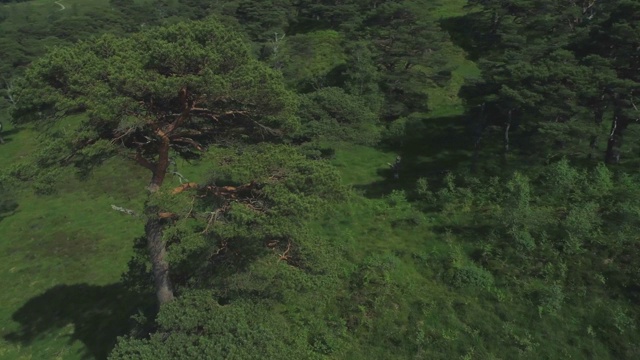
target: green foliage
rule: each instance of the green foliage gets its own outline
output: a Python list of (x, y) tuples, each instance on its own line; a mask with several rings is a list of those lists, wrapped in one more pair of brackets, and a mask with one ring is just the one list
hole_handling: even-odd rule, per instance
[(408, 119), (404, 117), (401, 117), (389, 123), (384, 134), (384, 142), (392, 146), (397, 146), (402, 145), (407, 133), (407, 125)]
[[(46, 284), (115, 281), (131, 251), (121, 241), (140, 236), (139, 220), (109, 209), (112, 202), (135, 211), (157, 207), (176, 216), (165, 221), (164, 235), (177, 299), (155, 313), (151, 307), (138, 309), (128, 336), (120, 338), (111, 358), (200, 358), (391, 359), (639, 358), (637, 320), (639, 253), (636, 239), (640, 220), (638, 177), (594, 162), (604, 150), (609, 164), (623, 153), (622, 167), (635, 170), (637, 99), (637, 2), (497, 1), (445, 1), (298, 1), (114, 0), (107, 4), (64, 0), (66, 12), (50, 3), (11, 4), (0, 18), (2, 108), (13, 108), (16, 123), (35, 124), (43, 134), (36, 138), (28, 128), (7, 131), (1, 150), (0, 231), (3, 268), (6, 310), (0, 311), (0, 357), (84, 357), (105, 357), (116, 336), (127, 333), (125, 317), (136, 312), (130, 297), (145, 302), (154, 290), (144, 237), (138, 237), (122, 285), (57, 287), (48, 291)], [(173, 173), (167, 173), (166, 186), (143, 202), (143, 169), (115, 154), (159, 163), (157, 129), (168, 129), (187, 105), (197, 108), (170, 145)], [(485, 173), (458, 172), (473, 150)], [(19, 80), (20, 71), (49, 47), (79, 41), (73, 47), (52, 49)], [(402, 178), (388, 179), (388, 165), (398, 153), (402, 156)], [(17, 191), (22, 181), (51, 196), (38, 198)], [(200, 187), (172, 194), (177, 182), (196, 181)], [(182, 20), (205, 18), (215, 12), (220, 19), (178, 25)], [(282, 139), (291, 145), (255, 145), (264, 140)], [(466, 54), (479, 62), (481, 81), (471, 80), (479, 75)], [(501, 164), (486, 154), (503, 153)], [(254, 49), (262, 49), (261, 62), (253, 58)], [(469, 13), (462, 19), (436, 18)], [(110, 34), (83, 42), (97, 32)], [(81, 305), (61, 299), (82, 298)], [(462, 132), (473, 126), (474, 138)], [(119, 35), (149, 29), (124, 38)], [(468, 117), (458, 116), (466, 105)], [(466, 78), (469, 86), (457, 93)]]
[[(471, 236), (466, 243), (474, 263), (470, 263), (462, 247), (454, 244), (445, 264), (449, 264), (444, 279), (454, 287), (466, 289), (477, 287), (499, 294), (503, 285), (526, 302), (531, 301), (537, 306), (537, 317), (563, 316), (572, 311), (574, 304), (616, 304), (619, 295), (631, 302), (637, 295), (627, 290), (628, 284), (635, 281), (628, 277), (627, 265), (616, 265), (614, 258), (624, 253), (625, 261), (636, 261), (637, 253), (629, 242), (616, 240), (619, 235), (625, 237), (634, 232), (636, 221), (621, 214), (632, 211), (629, 201), (637, 201), (636, 178), (625, 175), (614, 176), (603, 164), (588, 170), (576, 168), (564, 160), (551, 165), (532, 179), (520, 173), (515, 173), (511, 178), (486, 184), (470, 179), (455, 182), (453, 176), (446, 176), (442, 189), (435, 192), (435, 203), (426, 179), (419, 180), (417, 187), (420, 201), (440, 208), (447, 227), (458, 229), (461, 237)], [(595, 313), (590, 314), (590, 320), (619, 330), (632, 328), (637, 320), (637, 313), (630, 317), (620, 307), (609, 319), (602, 319)], [(523, 335), (510, 330), (510, 336), (521, 350), (530, 352), (535, 341), (531, 335)], [(465, 217), (451, 217), (450, 203), (461, 212), (468, 207), (476, 215)], [(620, 341), (601, 336), (601, 342)], [(584, 296), (588, 293), (598, 293), (597, 299)], [(487, 189), (492, 189), (493, 195), (488, 196)], [(467, 235), (466, 227), (473, 229)], [(482, 237), (480, 245), (476, 237)]]
[[(180, 300), (162, 309), (157, 320), (159, 328), (150, 340), (124, 339), (113, 353), (113, 358), (155, 356), (191, 358), (197, 354), (205, 354), (209, 357), (253, 358), (272, 357), (288, 348), (292, 358), (314, 358), (337, 351), (342, 347), (339, 335), (325, 324), (310, 327), (292, 321), (291, 317), (278, 313), (278, 304), (299, 303), (300, 294), (314, 294), (319, 287), (329, 290), (336, 285), (340, 261), (339, 241), (318, 237), (307, 229), (307, 222), (331, 211), (330, 205), (345, 199), (347, 194), (334, 170), (326, 162), (308, 159), (294, 149), (286, 146), (263, 145), (244, 148), (241, 153), (228, 149), (218, 149), (203, 161), (217, 163), (210, 183), (239, 186), (250, 182), (259, 185), (249, 198), (239, 198), (234, 203), (226, 204), (214, 196), (191, 200), (186, 196), (178, 200), (160, 194), (155, 202), (176, 213), (214, 211), (223, 211), (213, 219), (214, 213), (208, 216), (208, 222), (179, 221), (165, 231), (174, 284), (181, 295)], [(144, 287), (147, 277), (146, 257), (141, 254), (133, 264), (127, 281), (134, 287)], [(331, 302), (331, 298), (322, 298), (313, 302), (320, 310)], [(304, 317), (301, 321), (317, 321)], [(229, 338), (219, 337), (224, 332)]]
[(333, 71), (346, 64), (346, 57), (342, 48), (343, 36), (338, 32), (331, 30), (324, 30), (286, 37), (281, 52), (277, 55), (276, 60), (282, 63), (282, 71), (288, 84), (302, 92), (308, 92), (312, 89), (317, 89), (326, 86), (331, 86)]
[[(170, 146), (179, 154), (190, 157), (194, 149), (219, 141), (220, 137), (239, 135), (248, 139), (296, 129), (298, 120), (294, 115), (297, 104), (297, 98), (284, 88), (280, 75), (252, 59), (242, 37), (230, 31), (213, 19), (146, 31), (128, 39), (105, 35), (90, 42), (81, 42), (73, 47), (56, 48), (32, 65), (17, 86), (16, 96), (19, 100), (12, 109), (14, 122), (18, 124), (31, 123), (53, 124), (66, 130), (48, 136), (59, 138), (47, 146), (56, 146), (56, 151), (46, 151), (46, 161), (38, 161), (38, 168), (45, 168), (71, 161), (86, 171), (108, 157), (119, 153), (136, 159), (147, 167), (156, 166), (155, 156), (160, 156), (156, 143), (168, 135)], [(87, 117), (76, 123), (62, 117), (86, 110)], [(158, 130), (158, 126), (167, 126), (168, 134)], [(57, 144), (66, 146), (66, 153)]]
[(263, 305), (257, 305), (246, 302), (237, 302), (221, 305), (209, 291), (194, 291), (169, 304), (158, 316), (158, 331), (147, 340), (133, 340), (122, 344), (110, 355), (110, 359), (128, 359), (132, 357), (139, 359), (174, 359), (213, 358), (224, 357), (230, 359), (252, 359), (277, 357), (285, 359), (318, 358), (310, 348), (302, 332), (282, 331), (288, 327), (277, 313), (266, 311)]
[(340, 88), (328, 87), (316, 91), (303, 96), (300, 107), (301, 111), (300, 116), (302, 124), (301, 132), (298, 136), (313, 139), (335, 141), (345, 141), (356, 144), (365, 145), (374, 145), (379, 141), (380, 131), (377, 122), (377, 116), (367, 106), (361, 98), (349, 94)]
[(292, 1), (288, 0), (262, 1), (248, 0), (244, 0), (239, 2), (235, 15), (245, 31), (250, 35), (253, 40), (262, 42), (268, 40), (272, 40), (276, 35), (284, 36), (289, 25), (295, 18)]
[[(473, 114), (482, 132), (491, 127), (502, 127), (506, 133), (511, 125), (518, 126), (525, 141), (518, 141), (520, 150), (527, 155), (551, 158), (562, 155), (576, 159), (595, 156), (600, 161), (603, 147), (598, 144), (599, 139), (606, 138), (605, 161), (610, 164), (619, 162), (623, 136), (638, 136), (627, 128), (637, 116), (636, 92), (628, 90), (638, 88), (638, 77), (628, 71), (638, 60), (626, 50), (611, 49), (626, 49), (640, 37), (637, 27), (629, 26), (631, 18), (637, 19), (640, 8), (636, 2), (614, 2), (606, 4), (585, 4), (573, 2), (473, 1), (473, 5), (479, 5), (477, 12), (468, 15), (466, 20), (473, 23), (475, 40), (471, 41), (482, 71), (483, 82), (474, 84), (469, 82), (468, 103), (475, 105), (483, 104), (481, 114)], [(505, 153), (508, 149), (508, 140), (495, 137), (496, 141), (505, 141)]]

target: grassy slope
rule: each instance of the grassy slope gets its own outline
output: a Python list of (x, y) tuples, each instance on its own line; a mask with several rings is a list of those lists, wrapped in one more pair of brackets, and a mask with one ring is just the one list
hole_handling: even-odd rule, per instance
[[(132, 301), (126, 301), (126, 295), (116, 284), (132, 253), (132, 239), (142, 233), (142, 224), (112, 210), (110, 204), (136, 208), (140, 203), (136, 196), (144, 186), (144, 182), (130, 181), (136, 169), (117, 162), (111, 162), (101, 169), (89, 180), (81, 183), (70, 175), (62, 184), (58, 195), (41, 197), (25, 192), (18, 195), (19, 208), (15, 214), (0, 220), (0, 273), (5, 274), (0, 279), (0, 359), (60, 359), (105, 358), (116, 336), (126, 331)], [(43, 0), (4, 6), (0, 9), (10, 15), (0, 26), (3, 31), (11, 31), (27, 23), (45, 22), (61, 8), (52, 1)], [(5, 115), (0, 114), (0, 119), (5, 125), (3, 136), (7, 142), (0, 147), (0, 167), (4, 168), (28, 153), (37, 143), (35, 133), (27, 130), (16, 132), (9, 125)], [(61, 0), (67, 9), (55, 15), (60, 16), (108, 6), (105, 0)], [(30, 42), (39, 43), (52, 43), (47, 39)]]
[[(53, 196), (36, 196), (27, 192), (18, 195), (19, 208), (15, 214), (0, 220), (0, 272), (6, 275), (0, 278), (0, 304), (0, 359), (80, 358), (86, 351), (98, 355), (106, 351), (122, 324), (114, 324), (120, 310), (113, 299), (121, 295), (114, 289), (109, 289), (109, 284), (117, 282), (131, 254), (132, 239), (142, 233), (141, 223), (111, 210), (110, 205), (115, 204), (127, 207), (134, 207), (141, 202), (134, 197), (144, 186), (144, 182), (131, 181), (132, 172), (138, 170), (113, 161), (101, 169), (89, 180), (81, 183), (72, 176), (68, 177), (60, 187), (60, 194)], [(9, 127), (5, 133), (6, 144), (0, 147), (0, 166), (5, 167), (13, 160), (29, 152), (37, 141), (30, 130), (14, 133)], [(98, 338), (90, 338), (103, 328)], [(59, 287), (64, 284), (77, 286)]]
[[(61, 193), (55, 196), (41, 197), (24, 193), (19, 198), (20, 207), (16, 214), (0, 221), (0, 271), (7, 275), (0, 279), (0, 287), (4, 290), (0, 295), (0, 359), (30, 359), (103, 357), (115, 335), (127, 326), (119, 314), (126, 314), (128, 310), (119, 308), (121, 294), (114, 284), (125, 268), (131, 252), (131, 239), (141, 234), (141, 224), (110, 209), (111, 204), (134, 208), (140, 205), (140, 199), (135, 199), (135, 194), (143, 187), (143, 182), (131, 182), (131, 172), (137, 170), (112, 161), (103, 167), (87, 182), (79, 182), (71, 177), (61, 188)], [(379, 171), (395, 158), (395, 153), (349, 145), (340, 145), (334, 164), (342, 169), (345, 183), (361, 186), (386, 179)], [(372, 242), (362, 239), (362, 257), (368, 253), (406, 248), (416, 250), (422, 245), (411, 236), (411, 230), (391, 231), (387, 224), (382, 223), (376, 231), (384, 231), (385, 235)], [(370, 219), (367, 215), (373, 203), (380, 200), (362, 198), (357, 202), (349, 205), (350, 225), (335, 223), (324, 231), (334, 231), (342, 236), (350, 232), (358, 237), (372, 230)], [(29, 152), (37, 142), (30, 131), (14, 133), (8, 126), (5, 130), (6, 143), (0, 150), (0, 166), (6, 167), (15, 159)], [(455, 75), (452, 87), (445, 92), (430, 93), (434, 108), (441, 114), (461, 109), (455, 95), (463, 73), (459, 70)], [(32, 8), (31, 18), (36, 19), (60, 8), (52, 2), (40, 1), (15, 5)], [(80, 12), (86, 6), (101, 5), (103, 1), (84, 2), (73, 0), (63, 0), (68, 12), (73, 4), (78, 4)], [(2, 26), (13, 26), (22, 22), (20, 18), (13, 24), (9, 18)], [(463, 1), (447, 3), (454, 11)], [(184, 169), (185, 176), (195, 175), (199, 171)], [(23, 337), (11, 336), (21, 329)], [(461, 66), (464, 61), (462, 54), (458, 53)]]
[[(131, 239), (141, 234), (141, 224), (109, 209), (111, 204), (135, 208), (141, 205), (136, 195), (145, 182), (129, 182), (137, 170), (112, 161), (99, 170), (91, 180), (81, 183), (71, 179), (62, 188), (62, 194), (54, 197), (38, 197), (26, 194), (21, 195), (19, 213), (0, 221), (0, 269), (5, 275), (0, 281), (3, 291), (0, 295), (0, 359), (31, 359), (103, 357), (108, 350), (114, 335), (126, 327), (127, 309), (118, 308), (126, 295), (115, 285), (131, 253)], [(513, 337), (512, 341), (525, 348), (528, 343), (544, 343), (545, 338), (561, 337), (555, 344), (581, 341), (583, 336), (566, 333), (547, 333), (548, 329), (561, 329), (562, 319), (550, 317), (543, 322), (529, 315), (526, 308), (512, 304), (508, 294), (454, 293), (435, 279), (437, 275), (426, 263), (439, 261), (450, 254), (456, 242), (454, 237), (435, 231), (438, 225), (436, 217), (418, 226), (393, 226), (385, 214), (375, 209), (385, 201), (379, 197), (394, 188), (411, 187), (423, 168), (437, 167), (467, 154), (442, 140), (452, 131), (460, 128), (458, 122), (462, 107), (456, 93), (465, 76), (475, 76), (478, 72), (459, 50), (451, 48), (452, 60), (459, 66), (448, 89), (429, 91), (432, 112), (425, 121), (430, 121), (428, 138), (421, 138), (398, 149), (414, 168), (406, 170), (399, 184), (389, 180), (386, 163), (393, 161), (397, 152), (339, 143), (334, 163), (341, 171), (345, 182), (364, 194), (339, 209), (345, 216), (318, 224), (318, 231), (327, 236), (352, 238), (357, 247), (354, 252), (360, 260), (372, 255), (386, 254), (401, 260), (401, 266), (390, 274), (394, 282), (406, 284), (413, 289), (407, 301), (419, 298), (426, 304), (421, 309), (429, 323), (424, 344), (433, 351), (468, 354), (470, 358), (483, 358), (472, 351), (481, 342), (491, 347), (501, 346), (501, 337)], [(35, 142), (27, 131), (7, 136), (9, 142), (0, 149), (0, 166), (6, 166), (15, 158), (28, 152)], [(367, 355), (383, 357), (393, 349), (374, 349), (364, 341), (348, 358), (353, 359)], [(443, 3), (433, 16), (452, 16), (460, 13), (464, 0), (452, 0)], [(513, 322), (538, 324), (534, 328), (546, 330), (530, 334), (504, 328), (501, 317)], [(21, 341), (4, 338), (22, 327), (32, 332)], [(205, 169), (185, 167), (182, 171), (190, 180), (196, 180)], [(398, 319), (408, 319), (414, 308), (402, 306), (396, 315)], [(548, 353), (581, 355), (578, 350), (550, 348)], [(363, 328), (359, 334), (374, 343), (377, 335)], [(594, 342), (594, 352), (606, 357), (606, 353)], [(522, 314), (519, 319), (512, 318), (514, 314)]]
[[(478, 76), (478, 70), (474, 63), (466, 59), (461, 49), (453, 47), (449, 50), (452, 61), (457, 66), (449, 86), (444, 89), (428, 89), (431, 112), (423, 119), (415, 121), (408, 130), (409, 140), (398, 149), (383, 150), (345, 144), (338, 145), (333, 163), (341, 170), (345, 182), (366, 196), (343, 206), (341, 221), (330, 220), (317, 227), (325, 236), (349, 238), (357, 246), (358, 262), (368, 257), (384, 254), (400, 260), (401, 266), (389, 271), (389, 283), (401, 284), (411, 292), (401, 294), (402, 298), (395, 301), (398, 308), (393, 315), (403, 331), (401, 336), (411, 335), (421, 339), (424, 349), (415, 354), (402, 354), (402, 339), (396, 339), (392, 345), (388, 342), (396, 329), (393, 323), (380, 334), (371, 329), (359, 329), (360, 344), (346, 358), (353, 359), (369, 359), (411, 356), (448, 359), (453, 358), (475, 359), (496, 358), (593, 358), (604, 359), (613, 357), (601, 339), (593, 337), (590, 332), (598, 326), (595, 322), (600, 316), (596, 305), (588, 299), (582, 304), (568, 304), (555, 316), (540, 316), (532, 306), (518, 298), (520, 294), (497, 288), (489, 291), (469, 289), (454, 291), (437, 279), (442, 276), (441, 264), (451, 260), (460, 249), (461, 261), (470, 262), (465, 253), (468, 244), (478, 241), (472, 233), (452, 235), (443, 225), (452, 223), (451, 219), (440, 218), (441, 214), (426, 214), (426, 222), (411, 226), (394, 226), (386, 217), (375, 210), (377, 206), (382, 207), (385, 197), (394, 189), (412, 189), (420, 176), (437, 178), (434, 172), (468, 164), (471, 153), (461, 134), (464, 124), (461, 116), (463, 107), (457, 93), (465, 78)], [(446, 1), (433, 15), (439, 17), (462, 15), (465, 1)], [(392, 162), (398, 153), (402, 154), (405, 169), (399, 181), (390, 180), (387, 163)], [(411, 313), (419, 311), (426, 315), (425, 325), (412, 331)], [(412, 306), (412, 302), (423, 304), (419, 309)]]

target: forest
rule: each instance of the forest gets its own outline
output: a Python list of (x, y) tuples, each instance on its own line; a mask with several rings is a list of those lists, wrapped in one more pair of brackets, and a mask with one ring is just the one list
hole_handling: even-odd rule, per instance
[(0, 0), (0, 272), (0, 359), (318, 359), (379, 360), (396, 359), (640, 359), (640, 87), (640, 0)]

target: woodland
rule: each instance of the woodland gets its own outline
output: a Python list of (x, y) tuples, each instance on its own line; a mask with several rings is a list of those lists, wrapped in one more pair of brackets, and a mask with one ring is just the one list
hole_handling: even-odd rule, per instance
[(640, 0), (0, 0), (0, 347), (0, 359), (367, 359), (640, 359), (640, 108)]

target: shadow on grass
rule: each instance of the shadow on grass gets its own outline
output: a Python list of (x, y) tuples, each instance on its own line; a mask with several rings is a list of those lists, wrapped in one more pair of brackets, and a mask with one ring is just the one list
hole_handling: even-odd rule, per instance
[(394, 179), (393, 174), (390, 168), (383, 168), (376, 172), (386, 179), (364, 185), (356, 185), (355, 188), (363, 191), (365, 196), (372, 198), (377, 198), (389, 194), (393, 190), (405, 190), (409, 192), (414, 191), (418, 178), (426, 178), (430, 185), (438, 185), (442, 180), (447, 172), (464, 169), (464, 165), (468, 166), (472, 152), (472, 134), (468, 129), (469, 125), (466, 116), (461, 115), (433, 118), (415, 119), (407, 123), (402, 143), (397, 146), (386, 146), (384, 150), (399, 153), (402, 157), (398, 179)]
[(462, 16), (446, 18), (440, 21), (441, 26), (449, 35), (452, 42), (457, 46), (461, 47), (468, 55), (468, 60), (476, 61), (484, 55), (493, 51), (497, 50), (500, 45), (500, 37), (496, 34), (487, 33), (487, 19), (482, 12), (472, 12)]
[(74, 326), (73, 334), (69, 335), (69, 343), (80, 341), (86, 346), (86, 351), (83, 355), (83, 359), (106, 359), (109, 353), (115, 344), (117, 336), (125, 335), (130, 327), (129, 318), (141, 304), (140, 297), (124, 289), (121, 284), (113, 284), (102, 286), (83, 284), (74, 285), (58, 285), (31, 299), (12, 315), (12, 319), (22, 325), (18, 331), (5, 335), (5, 340), (26, 346), (44, 336), (49, 332), (61, 329), (70, 324)]
[(17, 206), (12, 210), (10, 211), (2, 211), (2, 209), (0, 209), (0, 222), (1, 222), (6, 218), (10, 217), (18, 213)]
[[(2, 138), (4, 142), (5, 145), (13, 140), (13, 135), (17, 134), (20, 130), (17, 128), (14, 128), (0, 132), (0, 138)], [(0, 142), (0, 146), (3, 145)], [(0, 151), (1, 151), (1, 147), (0, 147)]]
[(0, 223), (4, 219), (13, 215), (16, 213), (19, 206), (12, 193), (8, 190), (0, 183)]

